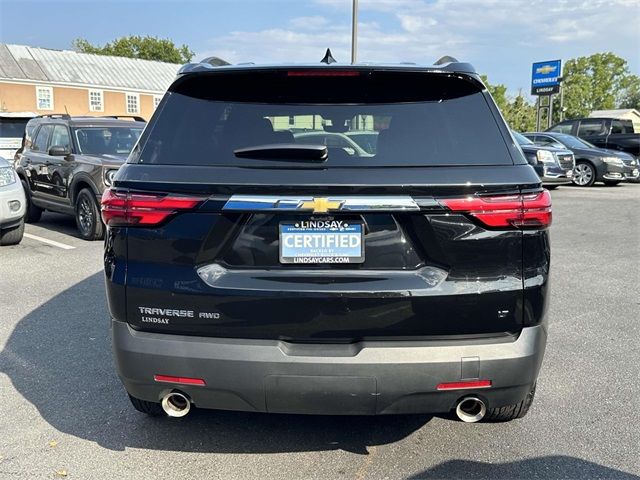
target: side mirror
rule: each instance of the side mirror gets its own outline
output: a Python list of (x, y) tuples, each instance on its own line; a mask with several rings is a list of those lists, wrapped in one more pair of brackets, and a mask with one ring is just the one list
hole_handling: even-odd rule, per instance
[(50, 156), (65, 156), (71, 154), (70, 150), (66, 147), (58, 145), (54, 146), (50, 146), (48, 153)]

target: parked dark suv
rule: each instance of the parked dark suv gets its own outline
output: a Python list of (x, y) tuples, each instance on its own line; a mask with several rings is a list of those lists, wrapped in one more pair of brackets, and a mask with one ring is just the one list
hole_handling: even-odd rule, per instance
[(614, 150), (628, 153), (636, 158), (640, 158), (640, 132), (634, 132), (634, 128), (632, 120), (612, 118), (580, 118), (578, 119), (566, 120), (551, 127), (546, 131), (577, 136), (600, 148)]
[(24, 188), (27, 199), (26, 222), (33, 223), (38, 222), (44, 210), (74, 215), (80, 236), (87, 240), (101, 239), (104, 234), (104, 226), (101, 220), (99, 202), (104, 189), (111, 185), (113, 176), (126, 159), (145, 126), (144, 120), (139, 117), (93, 117), (73, 117), (58, 114), (36, 117), (27, 123), (22, 146), (16, 155), (15, 167)]
[[(463, 421), (510, 420), (524, 416), (532, 401), (546, 342), (545, 311), (548, 297), (550, 197), (533, 168), (526, 162), (481, 80), (469, 63), (439, 63), (431, 67), (358, 65), (266, 66), (185, 65), (167, 92), (128, 160), (102, 198), (102, 217), (108, 226), (104, 258), (114, 351), (118, 373), (136, 409), (149, 414), (185, 415), (193, 405), (202, 408), (306, 414), (386, 414), (455, 411)], [(313, 129), (344, 133), (357, 128), (357, 117), (380, 129), (373, 156), (321, 144), (297, 144), (292, 131)]]

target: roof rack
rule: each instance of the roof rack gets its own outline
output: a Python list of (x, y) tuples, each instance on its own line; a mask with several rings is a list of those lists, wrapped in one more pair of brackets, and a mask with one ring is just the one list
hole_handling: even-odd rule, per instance
[(69, 114), (65, 113), (53, 113), (51, 114), (44, 114), (38, 115), (33, 118), (53, 118), (70, 119), (71, 117)]
[(48, 118), (69, 120), (76, 119), (106, 119), (104, 118), (113, 119), (132, 119), (133, 121), (146, 122), (146, 119), (140, 116), (130, 115), (73, 115), (73, 116), (66, 113), (54, 113), (52, 114), (44, 114), (35, 116), (34, 118)]
[(104, 116), (97, 116), (93, 118), (104, 118), (123, 119), (131, 119), (134, 121), (147, 122), (145, 121), (147, 120), (140, 116), (132, 115), (108, 115)]

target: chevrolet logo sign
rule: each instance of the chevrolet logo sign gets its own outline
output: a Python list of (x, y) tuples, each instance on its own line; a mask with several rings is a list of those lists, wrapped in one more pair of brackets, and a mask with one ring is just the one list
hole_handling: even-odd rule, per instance
[(310, 201), (303, 201), (299, 208), (312, 210), (315, 213), (325, 213), (331, 210), (338, 210), (342, 205), (343, 201), (331, 201), (327, 198), (322, 197), (314, 198)]
[(558, 67), (550, 65), (545, 65), (540, 67), (536, 68), (536, 73), (547, 75), (548, 74), (555, 71)]

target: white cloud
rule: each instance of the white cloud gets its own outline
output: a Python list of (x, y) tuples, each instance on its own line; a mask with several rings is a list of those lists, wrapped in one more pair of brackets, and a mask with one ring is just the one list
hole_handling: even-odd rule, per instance
[(437, 21), (432, 18), (421, 16), (406, 14), (398, 14), (397, 16), (400, 21), (401, 25), (403, 29), (410, 33), (415, 33), (428, 27), (432, 27), (437, 25)]
[[(638, 25), (640, 21), (640, 11), (637, 0), (433, 0), (360, 0), (358, 60), (389, 62), (411, 61), (429, 63), (446, 54), (475, 63), (485, 72), (505, 72), (510, 68), (523, 72), (514, 88), (527, 85), (528, 66), (531, 61), (554, 57), (563, 58), (610, 50), (628, 59), (634, 69), (639, 67)], [(328, 46), (338, 61), (348, 62), (350, 55), (350, 0), (316, 0), (316, 6), (309, 10), (326, 14), (293, 18), (273, 28), (255, 31), (238, 30), (211, 40), (211, 49), (198, 55), (216, 54), (233, 62), (245, 61), (268, 62), (318, 62)], [(373, 17), (379, 22), (370, 22)]]
[(319, 15), (309, 16), (297, 17), (289, 20), (289, 26), (294, 29), (303, 28), (311, 29), (315, 30), (326, 26), (329, 22), (327, 18), (323, 16)]

